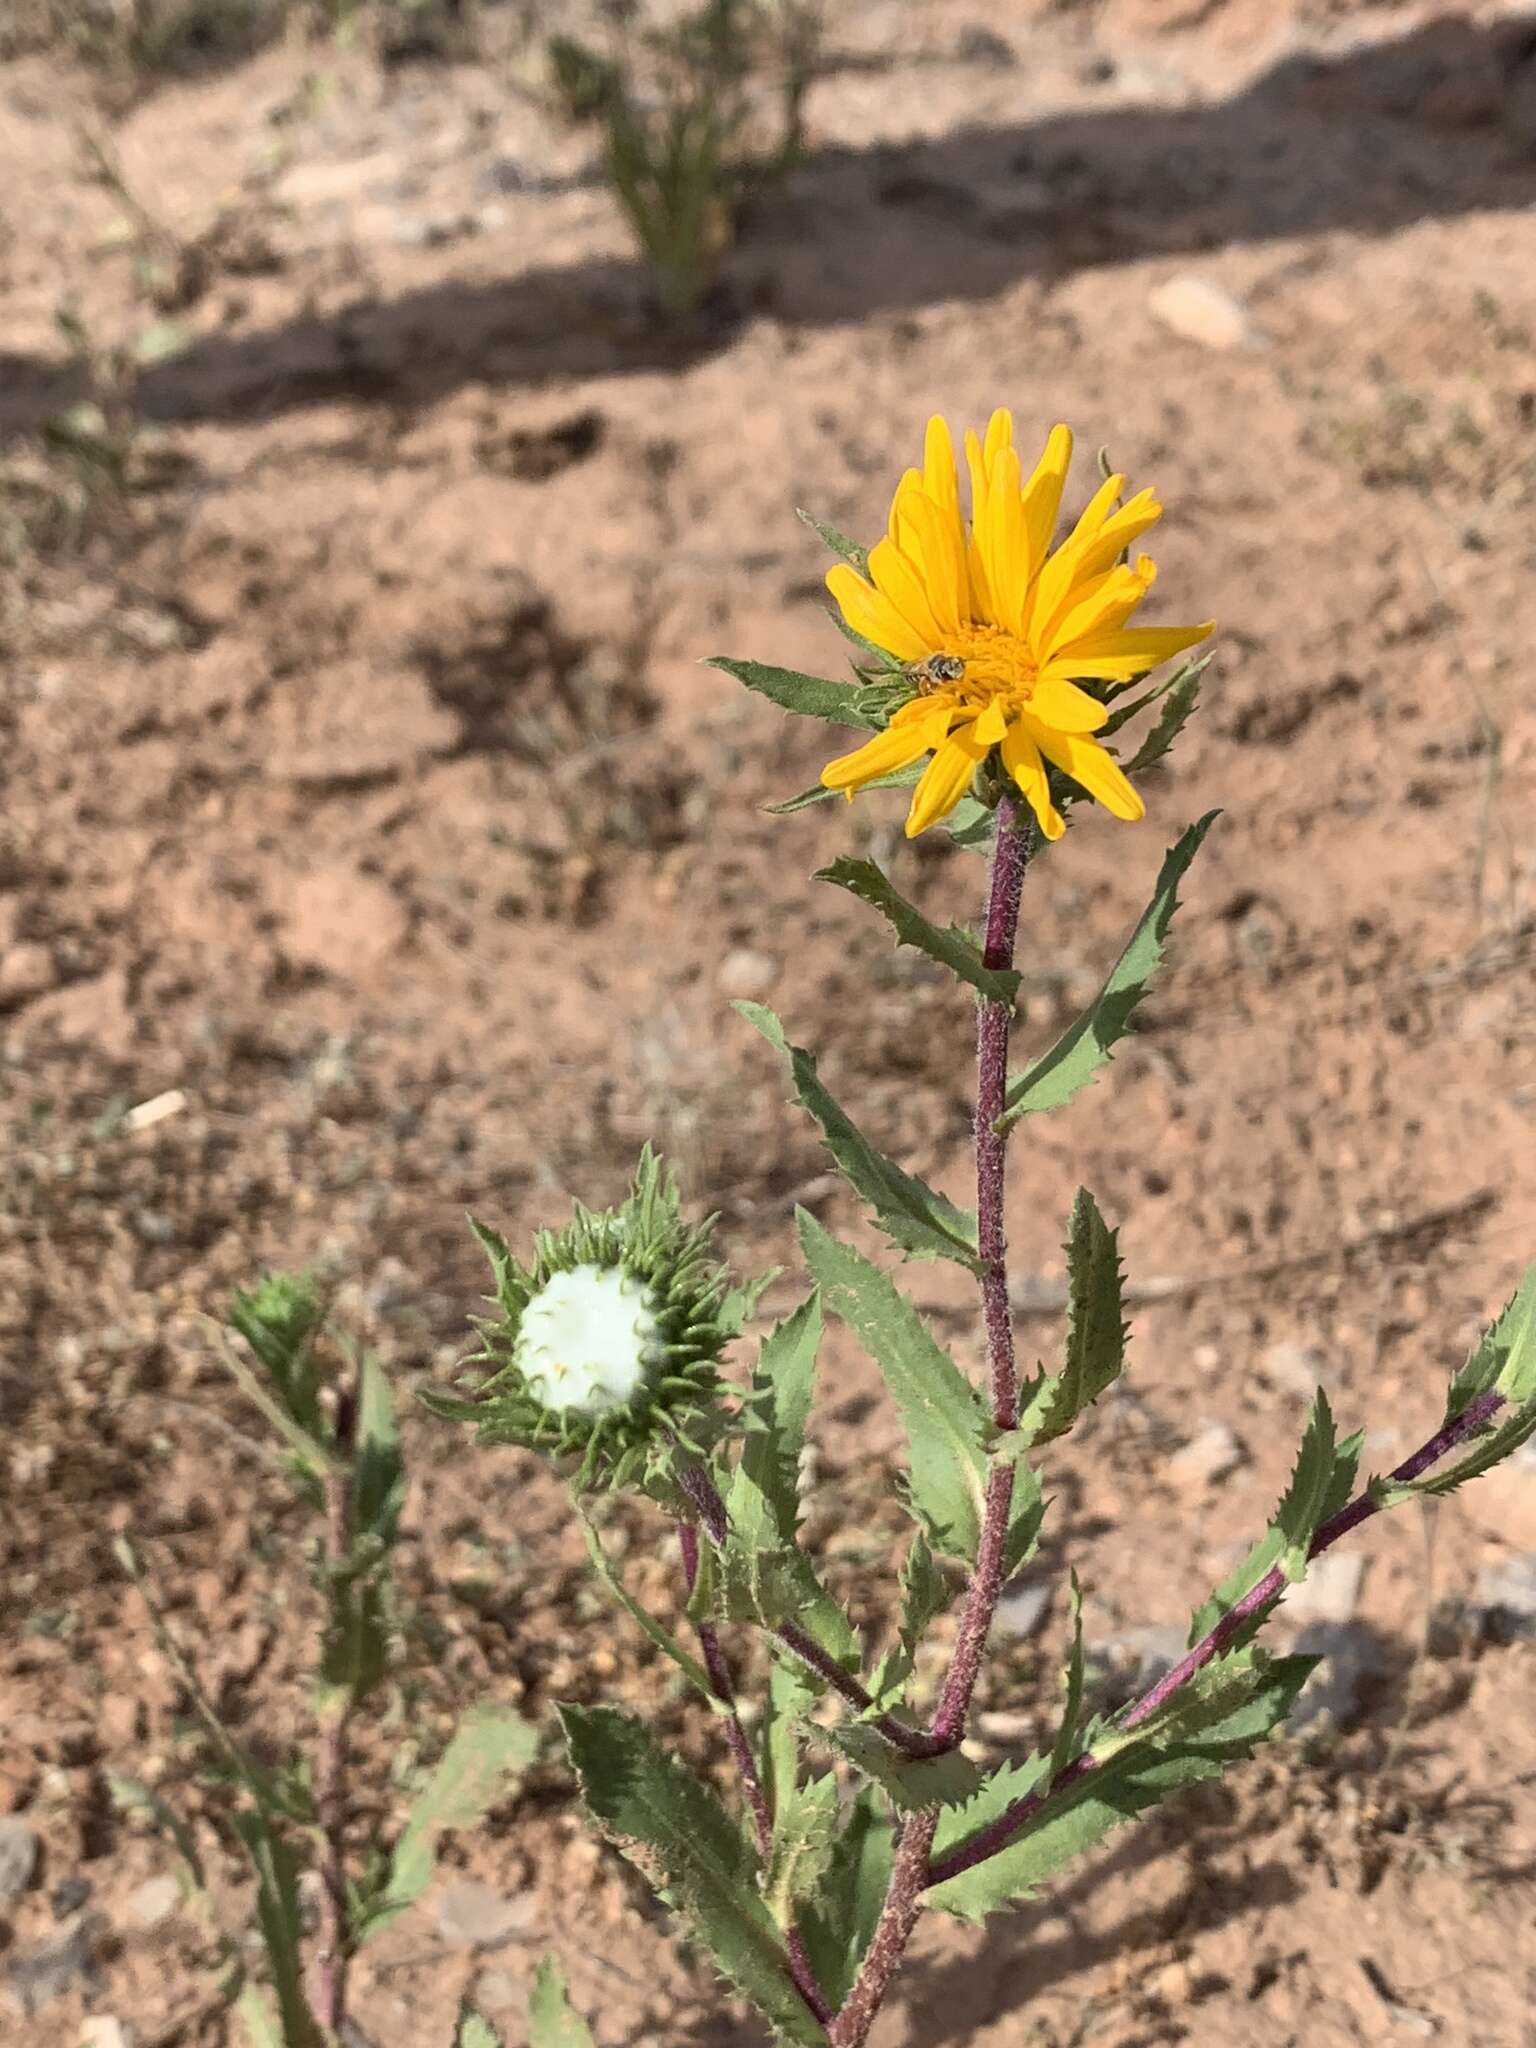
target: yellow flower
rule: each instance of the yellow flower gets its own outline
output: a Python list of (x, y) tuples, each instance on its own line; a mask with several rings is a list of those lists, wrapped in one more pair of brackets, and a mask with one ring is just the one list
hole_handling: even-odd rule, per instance
[(971, 484), (970, 530), (962, 514), (953, 444), (942, 417), (928, 422), (923, 469), (906, 471), (893, 499), (887, 535), (868, 554), (868, 580), (846, 564), (833, 567), (826, 580), (848, 626), (908, 668), (917, 694), (895, 712), (887, 729), (823, 769), (822, 784), (847, 793), (933, 753), (913, 795), (905, 832), (913, 837), (954, 809), (992, 747), (1032, 808), (1047, 839), (1061, 836), (1064, 822), (1049, 798), (1047, 760), (1122, 819), (1140, 819), (1145, 806), (1115, 760), (1093, 737), (1109, 714), (1079, 681), (1127, 683), (1211, 634), (1214, 625), (1135, 629), (1127, 623), (1154, 581), (1155, 567), (1145, 556), (1123, 563), (1120, 555), (1162, 515), (1153, 491), (1143, 490), (1116, 509), (1125, 479), (1117, 474), (1103, 482), (1067, 539), (1050, 551), (1073, 444), (1069, 429), (1057, 424), (1029, 480), (1023, 479), (1009, 411), (994, 412), (983, 443), (968, 431), (965, 444)]

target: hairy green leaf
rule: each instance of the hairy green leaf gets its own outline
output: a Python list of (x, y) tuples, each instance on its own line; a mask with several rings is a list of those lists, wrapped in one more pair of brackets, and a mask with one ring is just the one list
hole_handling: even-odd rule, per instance
[[(535, 1972), (528, 1999), (528, 2048), (594, 2048), (592, 2033), (586, 2023), (571, 2006), (566, 1979), (559, 1963), (553, 1956), (546, 1956), (540, 1962)], [(462, 2048), (475, 2048), (475, 2044), (462, 2044)]]
[(781, 1930), (788, 1931), (795, 1923), (799, 1902), (818, 1885), (830, 1863), (837, 1837), (838, 1793), (836, 1777), (827, 1774), (797, 1786), (776, 1815), (772, 1848), (762, 1892), (773, 1919)]
[(683, 1915), (720, 1970), (791, 2041), (824, 2045), (825, 2037), (791, 1986), (779, 1933), (758, 1888), (761, 1872), (755, 1852), (699, 1774), (660, 1751), (641, 1722), (613, 1707), (582, 1708), (566, 1704), (559, 1708), (571, 1759), (588, 1809), (645, 1871), (669, 1903)]
[[(846, 799), (846, 792), (818, 783), (786, 800), (765, 806), (765, 811), (772, 815), (790, 815), (812, 806), (840, 798)], [(927, 761), (920, 760), (863, 784), (861, 793), (876, 790), (913, 787), (919, 779)]]
[(1072, 1637), (1065, 1673), (1065, 1693), (1062, 1717), (1049, 1762), (1052, 1779), (1071, 1762), (1082, 1746), (1082, 1708), (1085, 1674), (1082, 1622), (1082, 1594), (1075, 1570), (1070, 1573), (1070, 1610)]
[(896, 1749), (873, 1728), (857, 1723), (845, 1723), (835, 1728), (817, 1731), (824, 1741), (846, 1758), (859, 1772), (879, 1785), (900, 1812), (913, 1812), (962, 1804), (974, 1795), (980, 1783), (980, 1773), (974, 1763), (957, 1749), (932, 1758), (912, 1759)]
[(369, 1935), (422, 1896), (434, 1872), (439, 1835), (445, 1830), (476, 1824), (510, 1788), (510, 1782), (531, 1764), (539, 1742), (536, 1727), (511, 1711), (495, 1706), (472, 1707), (458, 1727), (439, 1762), (416, 1799), (391, 1856), (388, 1883), (368, 1927)]
[(972, 934), (956, 924), (937, 927), (898, 892), (874, 861), (841, 856), (813, 877), (845, 889), (884, 916), (896, 934), (897, 943), (918, 950), (976, 989), (984, 998), (1013, 1006), (1021, 976), (1015, 971), (985, 967), (981, 949)]
[(1525, 1273), (1519, 1288), (1451, 1382), (1444, 1421), (1452, 1423), (1481, 1395), (1496, 1390), (1517, 1405), (1536, 1397), (1536, 1264)]
[(1176, 742), (1197, 707), (1203, 672), (1210, 658), (1206, 656), (1188, 664), (1156, 692), (1153, 701), (1162, 701), (1162, 709), (1156, 722), (1125, 766), (1127, 774), (1135, 776), (1144, 773), (1165, 757)]
[(1094, 1002), (1044, 1055), (1030, 1066), (1008, 1089), (1003, 1123), (1006, 1127), (1025, 1115), (1058, 1108), (1070, 1101), (1109, 1060), (1114, 1046), (1126, 1034), (1133, 1013), (1164, 956), (1168, 930), (1178, 904), (1178, 885), (1218, 813), (1213, 810), (1190, 828), (1166, 855), (1152, 899)]
[(257, 1882), (256, 1900), (257, 1920), (280, 2018), (284, 2048), (325, 2048), (324, 2037), (308, 2003), (304, 1989), (300, 1942), (301, 1918), (297, 1886), (298, 1870), (291, 1848), (261, 1812), (246, 1810), (231, 1816), (231, 1826), (242, 1841)]
[(866, 549), (833, 526), (822, 521), (803, 508), (796, 508), (796, 516), (816, 533), (830, 550), (852, 566), (861, 575), (867, 575), (868, 554)]
[(1088, 1190), (1079, 1189), (1073, 1208), (1066, 1247), (1069, 1294), (1065, 1359), (1062, 1370), (1029, 1391), (1030, 1433), (1037, 1444), (1045, 1444), (1068, 1432), (1081, 1414), (1121, 1375), (1126, 1341), (1117, 1233), (1108, 1227)]
[(796, 1217), (805, 1258), (829, 1308), (845, 1321), (881, 1369), (905, 1428), (909, 1447), (908, 1493), (910, 1505), (935, 1550), (969, 1559), (975, 1556), (985, 1495), (987, 1417), (975, 1391), (886, 1274), (857, 1252), (835, 1240), (803, 1209)]
[(1021, 1570), (1034, 1554), (1039, 1542), (1045, 1508), (1040, 1477), (1032, 1467), (1020, 1462), (1016, 1467), (1002, 1569), (1005, 1582)]
[(1381, 1507), (1390, 1507), (1418, 1497), (1445, 1497), (1502, 1462), (1536, 1435), (1536, 1399), (1510, 1412), (1484, 1433), (1470, 1438), (1471, 1452), (1446, 1470), (1406, 1483), (1387, 1477), (1372, 1478), (1367, 1489), (1372, 1499)]
[(761, 663), (712, 656), (705, 663), (727, 673), (786, 712), (816, 718), (828, 723), (860, 729), (873, 729), (876, 721), (860, 706), (856, 689), (851, 685)]
[(867, 1685), (875, 1704), (883, 1711), (896, 1703), (912, 1674), (919, 1642), (932, 1620), (949, 1606), (954, 1589), (936, 1561), (921, 1529), (911, 1543), (900, 1575), (901, 1604), (896, 1645), (881, 1658)]
[[(990, 1859), (929, 1889), (930, 1905), (976, 1922), (995, 1910), (1027, 1896), (1121, 1823), (1190, 1783), (1217, 1775), (1245, 1756), (1283, 1723), (1316, 1660), (1302, 1656), (1253, 1667), (1245, 1673), (1240, 1697), (1226, 1690), (1222, 1717), (1186, 1732), (1172, 1721), (1146, 1737), (1103, 1731), (1095, 1745), (1097, 1768), (1047, 1798), (1013, 1841)], [(941, 1859), (1046, 1780), (1051, 1758), (1041, 1755), (994, 1774), (966, 1806), (940, 1815), (934, 1859)], [(1191, 1703), (1192, 1718), (1203, 1721), (1208, 1708), (1198, 1698)]]
[(823, 1879), (801, 1915), (801, 1926), (816, 1977), (833, 2007), (839, 2007), (848, 1995), (877, 1924), (890, 1878), (893, 1833), (876, 1788), (864, 1783), (850, 1803)]
[[(460, 2006), (454, 2034), (454, 2048), (505, 2048), (503, 2037), (485, 2017), (469, 2004), (467, 1998)], [(578, 2048), (581, 2036), (563, 2036), (546, 2031), (542, 2034), (530, 2027), (530, 2048), (562, 2048), (562, 2040), (569, 2040), (572, 2048)], [(530, 2021), (535, 1992), (530, 1992)], [(590, 2044), (591, 2036), (586, 2034), (586, 2043)]]
[(824, 1144), (844, 1177), (874, 1212), (878, 1224), (897, 1246), (913, 1256), (944, 1257), (975, 1267), (977, 1220), (916, 1177), (907, 1173), (867, 1141), (818, 1078), (815, 1059), (803, 1049), (788, 1042), (776, 1013), (762, 1005), (738, 1000), (734, 1006), (786, 1060), (795, 1097), (820, 1127)]
[(1191, 1646), (1203, 1639), (1223, 1616), (1278, 1563), (1291, 1581), (1304, 1576), (1308, 1554), (1318, 1529), (1349, 1500), (1364, 1440), (1362, 1431), (1338, 1443), (1330, 1405), (1319, 1388), (1290, 1483), (1267, 1530), (1194, 1615), (1188, 1640)]

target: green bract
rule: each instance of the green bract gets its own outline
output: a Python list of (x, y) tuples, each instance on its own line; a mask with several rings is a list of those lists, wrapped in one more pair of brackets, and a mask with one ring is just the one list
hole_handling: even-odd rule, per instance
[(574, 1483), (583, 1488), (626, 1485), (658, 1470), (678, 1448), (697, 1455), (719, 1436), (726, 1418), (719, 1407), (719, 1358), (735, 1327), (724, 1270), (711, 1256), (713, 1218), (692, 1226), (683, 1221), (676, 1181), (647, 1147), (627, 1200), (615, 1210), (592, 1211), (577, 1203), (566, 1227), (536, 1233), (531, 1266), (516, 1261), (502, 1236), (476, 1221), (471, 1224), (492, 1262), (498, 1314), (477, 1321), (484, 1347), (469, 1361), (493, 1368), (469, 1402), (427, 1395), (428, 1405), (439, 1415), (475, 1422), (481, 1442), (515, 1443), (575, 1462)]

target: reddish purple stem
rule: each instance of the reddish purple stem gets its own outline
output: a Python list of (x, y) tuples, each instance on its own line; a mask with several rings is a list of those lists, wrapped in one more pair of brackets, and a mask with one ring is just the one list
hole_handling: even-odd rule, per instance
[[(1128, 1709), (1115, 1724), (1119, 1730), (1133, 1729), (1147, 1722), (1258, 1615), (1283, 1595), (1288, 1580), (1277, 1564), (1220, 1618), (1210, 1632)], [(1005, 1848), (1048, 1801), (1081, 1781), (1099, 1767), (1093, 1755), (1085, 1753), (1072, 1760), (1044, 1786), (1012, 1803), (1000, 1816), (930, 1867), (926, 1882), (933, 1886), (976, 1866)], [(1489, 1391), (1476, 1399), (1388, 1475), (1403, 1484), (1418, 1478), (1448, 1452), (1482, 1429), (1504, 1404), (1503, 1395)], [(1380, 1504), (1364, 1491), (1320, 1527), (1307, 1555), (1313, 1559), (1380, 1511)]]

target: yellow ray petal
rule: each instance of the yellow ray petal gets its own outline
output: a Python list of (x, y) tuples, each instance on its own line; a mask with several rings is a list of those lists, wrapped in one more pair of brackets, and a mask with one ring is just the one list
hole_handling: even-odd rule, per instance
[(958, 633), (962, 620), (969, 615), (968, 586), (963, 534), (957, 506), (947, 512), (921, 489), (907, 495), (902, 514), (904, 542), (903, 552), (907, 559), (920, 567), (922, 581), (942, 640)]
[(868, 566), (870, 578), (924, 645), (924, 652), (938, 651), (944, 637), (933, 610), (923, 576), (917, 566), (887, 538), (880, 541), (870, 550)]
[(957, 469), (953, 444), (947, 423), (942, 416), (935, 415), (930, 418), (926, 426), (923, 472), (923, 484), (928, 496), (942, 509), (958, 512), (959, 499)]
[(1095, 575), (1110, 568), (1119, 554), (1160, 520), (1163, 509), (1154, 492), (1148, 489), (1138, 493), (1109, 518), (1092, 541), (1082, 544), (1077, 573), (1083, 577)]
[(978, 535), (986, 565), (988, 582), (997, 621), (1017, 636), (1022, 631), (1022, 609), (1029, 582), (1028, 548), (1020, 483), (1020, 467), (1016, 449), (1004, 446), (991, 468), (987, 528)]
[(1052, 428), (1044, 452), (1023, 491), (1024, 516), (1027, 534), (1031, 577), (1038, 573), (1045, 560), (1059, 514), (1061, 498), (1072, 455), (1073, 437), (1066, 425), (1058, 424)]
[(1004, 408), (998, 408), (993, 412), (987, 427), (984, 450), (985, 457), (989, 470), (1004, 449), (1012, 447), (1014, 427), (1012, 412)]
[(826, 584), (850, 628), (900, 661), (917, 661), (933, 650), (908, 623), (888, 599), (845, 564), (836, 564), (826, 574)]
[(1109, 715), (1107, 708), (1073, 683), (1046, 671), (1035, 683), (1030, 696), (1030, 712), (1043, 723), (1060, 731), (1083, 734), (1097, 732), (1106, 723)]
[(1003, 763), (1033, 810), (1043, 835), (1050, 841), (1060, 838), (1064, 830), (1064, 821), (1051, 801), (1048, 778), (1038, 747), (1021, 724), (1015, 724), (1004, 738), (1001, 750)]
[(1077, 646), (1123, 627), (1152, 587), (1156, 576), (1155, 564), (1144, 555), (1134, 564), (1112, 568), (1085, 583), (1074, 582), (1068, 601), (1049, 625), (1037, 621), (1035, 643), (1043, 660), (1048, 661), (1061, 649)]
[(966, 792), (976, 765), (985, 755), (986, 749), (971, 740), (968, 727), (952, 734), (939, 746), (915, 789), (905, 829), (908, 838), (915, 837), (952, 810)]
[(1123, 629), (1090, 638), (1080, 644), (1057, 651), (1041, 674), (1115, 681), (1131, 681), (1207, 637), (1214, 631), (1215, 621), (1207, 621), (1195, 626)]
[(967, 549), (967, 567), (972, 617), (988, 623), (997, 623), (997, 612), (992, 597), (979, 536), (987, 524), (990, 493), (984, 450), (975, 433), (967, 429), (964, 442), (971, 489), (971, 535)]
[(824, 787), (852, 791), (875, 779), (906, 766), (928, 750), (934, 738), (930, 727), (921, 723), (893, 726), (873, 737), (854, 751), (831, 761), (822, 770), (820, 780)]
[(982, 710), (971, 729), (975, 742), (984, 747), (995, 745), (1005, 737), (1008, 727), (1008, 716), (1000, 699), (994, 697)]
[(1144, 803), (1115, 761), (1097, 741), (1087, 737), (1052, 730), (1026, 718), (1031, 736), (1049, 760), (1103, 804), (1113, 815), (1127, 821), (1138, 821), (1145, 813)]

